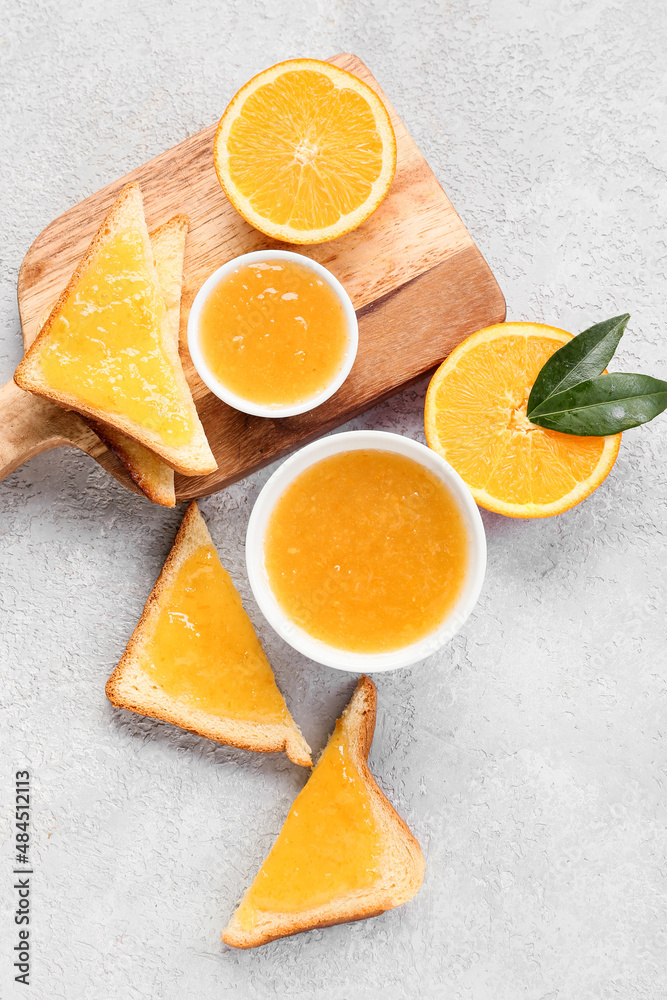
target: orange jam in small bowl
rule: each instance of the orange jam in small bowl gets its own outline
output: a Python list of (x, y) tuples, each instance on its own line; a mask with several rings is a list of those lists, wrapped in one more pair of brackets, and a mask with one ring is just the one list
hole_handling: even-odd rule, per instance
[(358, 341), (356, 314), (344, 287), (325, 268), (305, 255), (282, 251), (258, 251), (231, 260), (211, 275), (195, 298), (188, 320), (188, 344), (193, 363), (203, 381), (215, 395), (242, 412), (269, 417), (292, 416), (320, 405), (342, 385), (354, 363)]

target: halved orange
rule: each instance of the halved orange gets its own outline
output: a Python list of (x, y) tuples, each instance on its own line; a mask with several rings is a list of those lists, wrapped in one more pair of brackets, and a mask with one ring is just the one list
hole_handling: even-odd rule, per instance
[(214, 141), (214, 163), (220, 184), (234, 207), (250, 224), (272, 238), (292, 243), (305, 244), (328, 241), (357, 227), (377, 208), (388, 192), (396, 167), (396, 142), (389, 115), (378, 95), (363, 81), (330, 63), (311, 59), (296, 59), (280, 63), (255, 76), (236, 94), (221, 118)]
[(573, 336), (568, 332), (540, 324), (522, 322), (497, 324), (477, 332), (463, 341), (437, 370), (428, 389), (425, 406), (425, 431), (428, 445), (445, 458), (467, 483), (477, 503), (488, 510), (519, 518), (544, 517), (562, 513), (579, 503), (601, 484), (611, 470), (619, 451), (621, 434), (605, 437), (580, 437), (552, 431), (532, 424), (526, 416), (528, 396), (539, 372), (548, 358)]

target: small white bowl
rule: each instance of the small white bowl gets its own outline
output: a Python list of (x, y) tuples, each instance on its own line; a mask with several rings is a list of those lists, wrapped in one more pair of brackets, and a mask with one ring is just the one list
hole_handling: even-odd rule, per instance
[[(371, 673), (391, 670), (421, 661), (449, 641), (461, 628), (478, 600), (486, 570), (486, 541), (484, 527), (477, 507), (468, 488), (455, 470), (435, 452), (414, 440), (391, 433), (375, 431), (350, 431), (320, 439), (303, 448), (284, 462), (269, 479), (257, 498), (248, 525), (246, 541), (246, 559), (248, 574), (253, 593), (261, 611), (278, 634), (295, 649), (318, 663), (341, 670)], [(414, 643), (389, 652), (365, 654), (339, 649), (313, 637), (293, 622), (281, 608), (271, 588), (264, 557), (264, 544), (268, 524), (275, 505), (293, 480), (312, 465), (329, 456), (358, 449), (391, 451), (414, 460), (437, 476), (447, 487), (456, 501), (465, 525), (468, 541), (468, 565), (461, 593), (455, 606), (442, 623), (431, 633)]]
[[(322, 404), (338, 390), (347, 377), (354, 363), (358, 346), (358, 325), (355, 311), (348, 294), (340, 282), (323, 266), (305, 255), (283, 250), (264, 250), (241, 255), (227, 262), (211, 274), (198, 291), (189, 314), (187, 331), (189, 352), (195, 367), (202, 380), (216, 396), (231, 406), (245, 413), (271, 418), (292, 416), (306, 412)], [(286, 259), (302, 265), (326, 281), (336, 295), (343, 309), (346, 321), (348, 342), (342, 364), (333, 378), (320, 393), (296, 404), (288, 405), (262, 405), (238, 396), (221, 383), (211, 371), (202, 353), (199, 341), (199, 331), (201, 315), (205, 302), (223, 279), (240, 266), (277, 259)]]

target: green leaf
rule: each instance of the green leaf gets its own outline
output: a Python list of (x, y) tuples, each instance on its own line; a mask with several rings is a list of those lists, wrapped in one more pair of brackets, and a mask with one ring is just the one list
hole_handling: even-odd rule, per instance
[(543, 403), (553, 395), (563, 392), (577, 384), (595, 377), (602, 373), (613, 356), (630, 317), (627, 313), (594, 325), (573, 338), (551, 356), (541, 369), (530, 393), (527, 409), (528, 418), (532, 420), (532, 414)]
[(587, 380), (565, 391), (552, 395), (529, 415), (531, 422), (540, 426), (565, 433), (583, 436), (602, 436), (614, 434), (649, 421), (667, 408), (667, 382), (640, 374), (611, 373)]

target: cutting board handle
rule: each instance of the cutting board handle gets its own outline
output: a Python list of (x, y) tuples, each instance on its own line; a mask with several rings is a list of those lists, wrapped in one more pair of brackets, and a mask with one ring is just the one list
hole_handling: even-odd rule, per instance
[(5, 478), (26, 461), (46, 450), (66, 445), (79, 445), (77, 432), (79, 421), (74, 415), (57, 407), (52, 403), (21, 389), (11, 380), (0, 389), (0, 481)]

